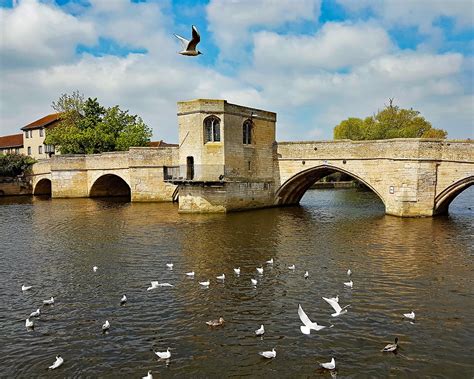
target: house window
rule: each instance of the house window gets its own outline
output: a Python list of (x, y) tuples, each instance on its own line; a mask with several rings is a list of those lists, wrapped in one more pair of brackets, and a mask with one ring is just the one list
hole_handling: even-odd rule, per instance
[(43, 148), (43, 146), (41, 145), (39, 146), (38, 147), (38, 153), (41, 154), (42, 154)]
[(25, 138), (29, 138), (29, 131), (25, 131)]
[(205, 142), (219, 142), (220, 140), (220, 119), (215, 116), (208, 116), (204, 121), (204, 126)]
[(243, 144), (251, 144), (252, 142), (252, 133), (253, 125), (251, 120), (246, 120), (243, 125)]
[(42, 137), (44, 136), (44, 132), (43, 128), (40, 128), (39, 131), (39, 136)]
[(31, 147), (27, 147), (29, 148), (27, 149), (28, 155), (31, 155)]
[(31, 139), (33, 136), (32, 132), (34, 131), (32, 130), (28, 131), (30, 132), (29, 135)]

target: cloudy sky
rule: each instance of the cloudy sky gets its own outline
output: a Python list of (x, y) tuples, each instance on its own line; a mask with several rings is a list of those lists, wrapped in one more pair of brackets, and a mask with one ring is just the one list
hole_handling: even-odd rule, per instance
[[(332, 139), (332, 128), (345, 118), (370, 116), (393, 98), (398, 105), (419, 110), (435, 127), (446, 129), (450, 138), (474, 138), (474, 0), (147, 0), (0, 0), (0, 135), (18, 133), (20, 127), (51, 112), (51, 103), (62, 94), (78, 90), (108, 106), (116, 105), (142, 117), (154, 132), (153, 140), (177, 141), (176, 101), (198, 98), (219, 98), (234, 103), (278, 112), (277, 140)], [(198, 48), (204, 53), (198, 57), (186, 57), (177, 54), (181, 46), (172, 33), (190, 37), (192, 24), (196, 25), (202, 37)]]

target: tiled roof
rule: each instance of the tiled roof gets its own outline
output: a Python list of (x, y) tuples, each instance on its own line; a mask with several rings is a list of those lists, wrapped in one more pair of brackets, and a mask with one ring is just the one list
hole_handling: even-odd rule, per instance
[(179, 147), (179, 145), (177, 144), (173, 144), (167, 143), (162, 140), (158, 141), (153, 141), (149, 142), (148, 146), (151, 147)]
[(39, 119), (21, 128), (21, 130), (26, 130), (35, 129), (43, 127), (46, 127), (56, 122), (60, 119), (60, 113), (53, 113)]
[(11, 148), (22, 147), (23, 145), (23, 134), (21, 133), (19, 134), (10, 135), (4, 136), (0, 136), (0, 148)]

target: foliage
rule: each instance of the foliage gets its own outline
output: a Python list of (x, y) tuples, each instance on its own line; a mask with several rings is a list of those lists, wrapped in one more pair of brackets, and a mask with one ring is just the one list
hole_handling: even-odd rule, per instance
[(117, 106), (106, 108), (100, 105), (96, 98), (84, 100), (84, 96), (75, 91), (72, 95), (63, 94), (57, 102), (53, 102), (53, 107), (56, 111), (61, 113), (61, 120), (58, 126), (47, 131), (45, 143), (58, 146), (62, 154), (91, 154), (112, 151), (124, 151), (133, 146), (147, 146), (152, 134), (151, 130), (138, 115), (129, 115), (128, 111), (123, 111)]
[(0, 176), (14, 177), (25, 173), (29, 171), (31, 167), (36, 161), (32, 157), (18, 154), (0, 154)]
[(412, 109), (404, 109), (393, 105), (393, 99), (390, 99), (389, 105), (375, 115), (368, 117), (363, 120), (358, 118), (349, 118), (343, 121), (334, 128), (334, 139), (368, 140), (398, 138), (431, 138), (446, 139), (447, 133), (445, 130), (433, 128), (431, 124), (424, 117), (420, 116), (420, 112)]

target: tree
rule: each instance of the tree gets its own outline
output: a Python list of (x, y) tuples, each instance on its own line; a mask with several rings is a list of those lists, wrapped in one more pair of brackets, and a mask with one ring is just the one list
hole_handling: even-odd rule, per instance
[(53, 102), (53, 107), (56, 111), (61, 113), (61, 121), (57, 126), (47, 131), (45, 143), (56, 145), (63, 154), (91, 154), (112, 151), (120, 151), (127, 150), (133, 146), (147, 146), (153, 133), (140, 117), (128, 114), (128, 110), (123, 112), (118, 106), (107, 108), (100, 105), (96, 98), (84, 100), (84, 96), (75, 91), (72, 95), (63, 94), (57, 102)]
[(31, 167), (37, 161), (29, 156), (22, 155), (18, 154), (0, 154), (0, 176), (7, 177), (13, 177), (24, 174), (26, 172), (28, 172)]
[(401, 138), (446, 138), (447, 132), (441, 129), (435, 129), (424, 117), (420, 116), (420, 112), (412, 109), (403, 109), (393, 105), (393, 99), (389, 99), (389, 105), (375, 115), (368, 117), (363, 120), (356, 118), (350, 118), (343, 121), (334, 128), (334, 139), (371, 140), (378, 139)]

